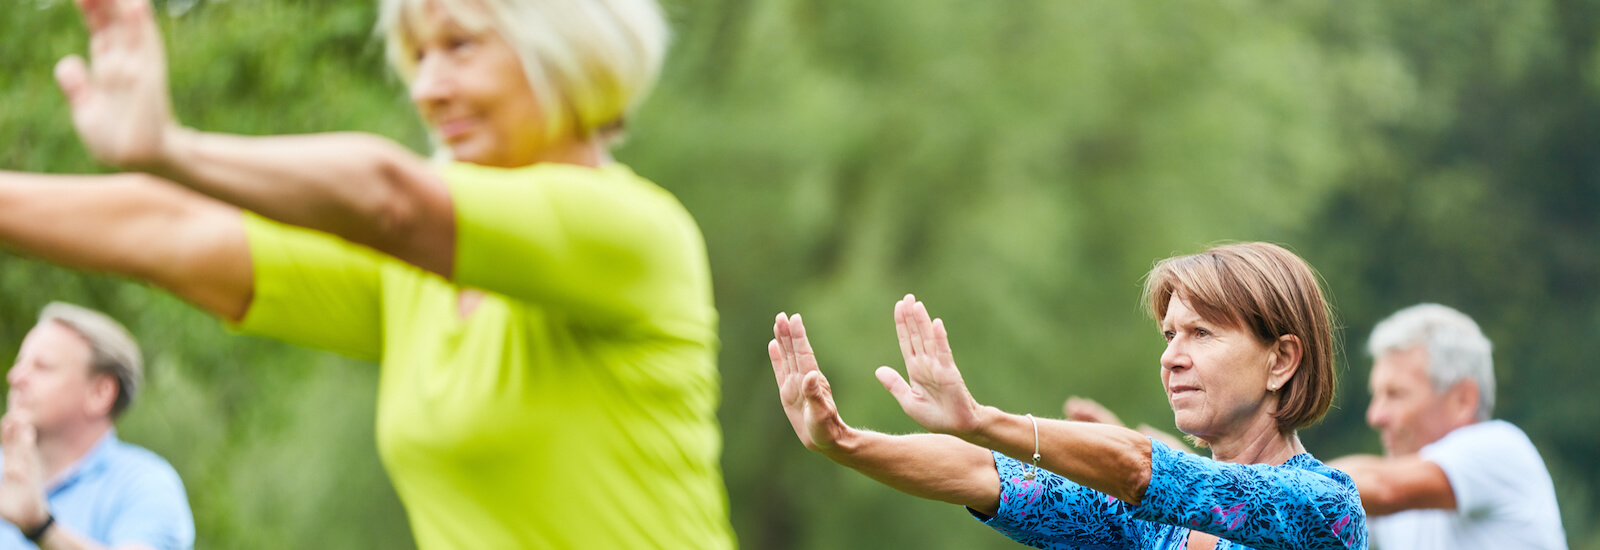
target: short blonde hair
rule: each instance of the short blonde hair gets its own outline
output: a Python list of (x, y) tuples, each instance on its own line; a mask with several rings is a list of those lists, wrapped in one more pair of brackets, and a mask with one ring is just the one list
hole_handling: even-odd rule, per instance
[(1259, 341), (1270, 344), (1285, 335), (1296, 335), (1303, 349), (1299, 368), (1278, 393), (1278, 409), (1274, 414), (1280, 432), (1286, 433), (1315, 424), (1329, 411), (1337, 382), (1334, 361), (1337, 344), (1333, 328), (1333, 314), (1320, 287), (1316, 273), (1304, 260), (1280, 246), (1259, 242), (1220, 245), (1198, 254), (1172, 257), (1158, 262), (1146, 277), (1144, 295), (1148, 311), (1158, 322), (1165, 317), (1171, 298), (1180, 297), (1205, 321), (1249, 330)]
[(387, 55), (392, 66), (409, 83), (416, 75), (414, 24), (430, 3), (436, 3), (461, 25), (472, 31), (494, 30), (514, 48), (546, 120), (548, 137), (570, 132), (579, 138), (598, 137), (609, 139), (620, 133), (624, 118), (648, 95), (659, 75), (671, 32), (656, 0), (382, 0), (379, 31), (385, 35)]
[(112, 418), (118, 417), (129, 406), (141, 387), (143, 376), (142, 356), (138, 345), (132, 336), (122, 325), (105, 314), (76, 305), (60, 302), (52, 302), (41, 311), (39, 323), (56, 322), (72, 330), (88, 343), (90, 354), (90, 369), (92, 373), (114, 377), (118, 383), (118, 393), (110, 412)]

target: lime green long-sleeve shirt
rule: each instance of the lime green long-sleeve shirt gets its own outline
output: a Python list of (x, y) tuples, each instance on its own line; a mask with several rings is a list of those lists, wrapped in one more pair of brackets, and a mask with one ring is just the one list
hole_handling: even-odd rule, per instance
[[(455, 163), (443, 168), (457, 213), (457, 245), (454, 282), (328, 235), (247, 216), (246, 228), (255, 275), (255, 295), (240, 330), (381, 363), (376, 443), (422, 549), (714, 549), (734, 546), (718, 459), (722, 443), (715, 416), (718, 399), (716, 319), (703, 240), (691, 217), (670, 194), (618, 164), (600, 169), (550, 163), (509, 170)], [(464, 318), (457, 313), (457, 296), (466, 287), (487, 293), (481, 305)]]

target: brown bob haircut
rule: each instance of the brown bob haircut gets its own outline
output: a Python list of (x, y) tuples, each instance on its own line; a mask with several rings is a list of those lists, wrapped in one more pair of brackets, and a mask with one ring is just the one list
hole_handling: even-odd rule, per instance
[(1270, 344), (1285, 335), (1296, 335), (1302, 348), (1302, 359), (1292, 377), (1277, 394), (1278, 408), (1274, 415), (1280, 432), (1287, 433), (1312, 425), (1324, 417), (1331, 405), (1336, 385), (1334, 358), (1336, 344), (1331, 310), (1318, 283), (1318, 276), (1302, 258), (1279, 246), (1257, 241), (1216, 246), (1198, 254), (1171, 257), (1157, 263), (1145, 278), (1144, 296), (1148, 311), (1159, 323), (1166, 315), (1171, 298), (1179, 297), (1205, 321), (1250, 331), (1261, 342)]

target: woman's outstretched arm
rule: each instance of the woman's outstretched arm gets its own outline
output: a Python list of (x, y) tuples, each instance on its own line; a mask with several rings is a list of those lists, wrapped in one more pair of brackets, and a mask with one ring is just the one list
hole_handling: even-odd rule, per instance
[(800, 316), (788, 317), (780, 313), (774, 326), (775, 339), (769, 343), (769, 352), (784, 409), (798, 437), (806, 447), (888, 486), (914, 496), (966, 506), (989, 516), (995, 515), (999, 507), (1000, 485), (994, 459), (989, 451), (947, 435), (921, 434), (896, 436), (852, 428), (842, 421), (831, 395), (831, 387), (819, 369)]
[(391, 141), (374, 135), (346, 133), (267, 137), (249, 137), (202, 133), (180, 127), (171, 113), (164, 52), (149, 0), (78, 0), (91, 34), (92, 64), (72, 55), (57, 66), (57, 79), (68, 100), (79, 136), (97, 159), (114, 166), (156, 174), (204, 194), (282, 222), (334, 234), (447, 277), (451, 275), (455, 240), (453, 210), (447, 188), (427, 160)]
[(148, 281), (220, 317), (235, 321), (242, 317), (251, 300), (253, 284), (252, 268), (240, 210), (153, 177), (141, 174), (74, 176), (0, 172), (0, 243), (25, 254), (67, 267), (118, 274)]

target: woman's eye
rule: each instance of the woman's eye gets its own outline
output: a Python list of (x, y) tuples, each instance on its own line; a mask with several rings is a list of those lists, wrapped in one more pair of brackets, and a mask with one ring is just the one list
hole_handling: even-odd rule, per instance
[(1167, 342), (1171, 342), (1174, 339), (1176, 334), (1175, 331), (1165, 331), (1162, 333), (1164, 338)]
[(1206, 329), (1202, 328), (1196, 328), (1195, 331), (1196, 335), (1200, 337), (1206, 337), (1211, 335), (1210, 331)]

